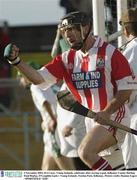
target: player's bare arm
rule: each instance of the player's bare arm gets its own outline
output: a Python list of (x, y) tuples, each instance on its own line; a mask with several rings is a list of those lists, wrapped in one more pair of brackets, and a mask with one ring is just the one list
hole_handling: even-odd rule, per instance
[(54, 114), (48, 101), (45, 101), (43, 104), (44, 107), (48, 113), (50, 117), (50, 120), (48, 124), (48, 131), (53, 132), (51, 133), (55, 133), (55, 131), (57, 123), (56, 118)]
[(40, 83), (44, 82), (44, 80), (42, 76), (33, 68), (28, 65), (19, 58), (19, 49), (16, 45), (10, 44), (5, 48), (5, 52), (4, 55), (6, 60), (12, 65), (14, 65), (17, 69), (19, 71), (31, 82), (34, 84), (40, 84)]

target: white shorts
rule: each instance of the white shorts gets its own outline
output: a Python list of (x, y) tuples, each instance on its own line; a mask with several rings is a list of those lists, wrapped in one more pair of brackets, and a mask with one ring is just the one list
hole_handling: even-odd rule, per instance
[[(109, 148), (105, 150), (100, 153), (101, 156), (110, 155), (115, 149), (120, 148), (121, 150), (121, 145), (123, 144), (125, 137), (125, 136), (127, 132), (120, 129), (115, 129), (114, 127), (110, 126), (100, 125), (104, 127), (109, 130), (107, 131), (113, 132), (113, 134), (117, 141), (117, 145), (113, 146), (112, 146)], [(115, 121), (129, 127), (130, 126), (130, 122), (131, 116), (129, 110), (127, 106), (123, 106), (119, 111), (115, 113), (111, 116), (111, 120)], [(96, 125), (100, 123), (95, 122), (93, 119), (86, 118), (85, 120), (86, 128), (87, 132)]]
[[(78, 157), (78, 153), (77, 150), (79, 146), (79, 145), (86, 133), (85, 123), (84, 119), (85, 119), (84, 117), (79, 115), (63, 109), (59, 106), (57, 108), (58, 119), (57, 120), (58, 124), (57, 128), (60, 142), (61, 150), (61, 154), (67, 157)], [(62, 133), (63, 129), (67, 126), (69, 126), (73, 128), (72, 131), (72, 135), (68, 136), (69, 137), (64, 137)]]
[[(136, 153), (137, 149), (137, 136), (130, 133), (128, 133), (125, 138), (125, 140), (122, 146), (122, 150), (124, 162), (127, 169), (136, 168), (137, 168), (137, 157)], [(134, 103), (130, 108), (132, 116), (131, 117), (131, 122), (130, 127), (134, 129), (137, 129), (137, 102), (134, 102)]]
[[(50, 155), (54, 155), (52, 153), (52, 141), (51, 134), (52, 133), (48, 132), (47, 128), (43, 133), (43, 137), (44, 147), (44, 151), (51, 153), (50, 154)], [(56, 142), (58, 145), (59, 147), (60, 145), (60, 141), (59, 140), (58, 133), (59, 132), (55, 131), (55, 136)]]

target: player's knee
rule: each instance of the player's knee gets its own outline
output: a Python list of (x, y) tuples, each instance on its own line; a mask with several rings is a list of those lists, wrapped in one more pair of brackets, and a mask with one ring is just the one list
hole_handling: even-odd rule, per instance
[(87, 160), (89, 155), (87, 150), (86, 146), (84, 146), (80, 145), (78, 149), (78, 154), (80, 158), (84, 161), (86, 161)]

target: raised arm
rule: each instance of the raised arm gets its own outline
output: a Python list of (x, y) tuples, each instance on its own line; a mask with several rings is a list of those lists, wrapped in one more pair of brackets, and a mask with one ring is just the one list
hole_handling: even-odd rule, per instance
[(16, 45), (10, 44), (8, 45), (7, 45), (4, 52), (4, 56), (7, 61), (12, 65), (16, 67), (14, 68), (18, 68), (16, 69), (21, 72), (31, 83), (36, 84), (40, 84), (45, 81), (44, 80), (43, 78), (38, 71), (33, 68), (21, 60), (19, 56), (19, 49)]

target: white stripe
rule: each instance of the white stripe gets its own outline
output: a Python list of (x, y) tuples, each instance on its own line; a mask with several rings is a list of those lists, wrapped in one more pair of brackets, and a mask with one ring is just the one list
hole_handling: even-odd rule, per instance
[(133, 80), (131, 76), (128, 76), (124, 78), (120, 80), (119, 80), (116, 82), (118, 87), (118, 90), (124, 90), (127, 89), (125, 90), (132, 89), (132, 90), (135, 89), (136, 91), (137, 87), (137, 77)]
[[(98, 112), (96, 111), (100, 111), (100, 107), (99, 109), (100, 106), (99, 95), (97, 90), (95, 89), (91, 89), (90, 92), (91, 92), (92, 102), (92, 110)], [(91, 49), (89, 52), (90, 54), (89, 59), (90, 57), (90, 62), (88, 68), (89, 71), (94, 71), (96, 68), (96, 57), (97, 59), (96, 55), (98, 50), (97, 48), (93, 48), (95, 49)], [(95, 96), (92, 95), (93, 93), (94, 95)]]
[(68, 64), (68, 57), (69, 51), (64, 51), (66, 52), (62, 53), (62, 60), (65, 66), (66, 68)]
[[(42, 76), (45, 81), (45, 82), (42, 83), (38, 85), (39, 87), (40, 88), (44, 90), (51, 86), (51, 85), (55, 84), (57, 79), (56, 78), (56, 77), (51, 74), (48, 70), (47, 68), (43, 67), (39, 70), (38, 71)], [(44, 72), (43, 70), (44, 68)]]
[(80, 61), (81, 58), (82, 60), (82, 57), (80, 53), (76, 51), (76, 54), (74, 60), (74, 65), (73, 72), (81, 72)]
[(94, 96), (92, 96), (92, 110), (96, 112), (100, 111), (100, 106), (99, 95), (98, 91), (95, 90), (97, 89), (92, 89), (91, 91), (93, 95), (94, 93)]
[[(118, 114), (117, 118), (114, 119), (114, 121), (118, 122), (120, 124), (125, 115), (125, 106), (123, 105), (124, 106), (120, 107), (119, 111), (116, 113)], [(110, 133), (114, 128), (112, 127), (110, 127), (109, 129)], [(117, 128), (116, 130), (114, 136), (116, 134)]]
[(110, 164), (107, 163), (102, 169), (102, 170), (106, 170), (106, 167)]
[(114, 120), (119, 123), (121, 122), (121, 119), (123, 119), (125, 113), (124, 109), (125, 107), (123, 105), (121, 108), (120, 106), (119, 114), (117, 118)]
[[(105, 56), (105, 68), (106, 82), (106, 89), (107, 99), (107, 103), (112, 99), (113, 95), (113, 86), (111, 80), (110, 76), (111, 77), (110, 71), (111, 73), (112, 69), (111, 64), (111, 59), (114, 52), (115, 48), (110, 45), (109, 44), (106, 48), (106, 52), (107, 56)], [(109, 72), (108, 70), (109, 68)]]
[[(74, 57), (78, 57), (74, 59), (74, 67), (73, 72), (81, 72), (81, 68), (80, 59), (82, 59), (82, 55), (81, 55), (80, 51), (75, 52), (78, 54)], [(79, 90), (78, 92), (81, 98), (82, 102), (82, 104), (86, 107), (88, 107), (85, 95), (83, 90)]]
[(98, 51), (97, 47), (96, 49), (90, 49), (89, 52), (89, 56), (90, 62), (88, 64), (88, 69), (89, 71), (93, 71), (96, 70), (96, 61), (97, 55), (96, 55)]

